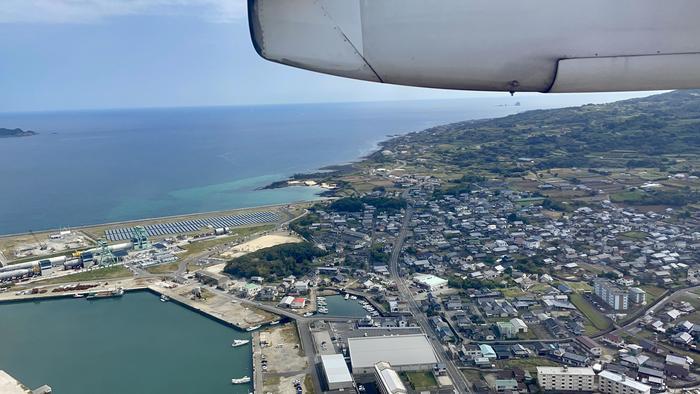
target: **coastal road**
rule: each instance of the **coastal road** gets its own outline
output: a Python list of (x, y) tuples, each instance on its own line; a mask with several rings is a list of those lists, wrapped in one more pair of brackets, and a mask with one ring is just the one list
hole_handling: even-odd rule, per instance
[(462, 393), (471, 393), (471, 385), (454, 363), (448, 356), (445, 351), (442, 344), (435, 336), (426, 316), (420, 309), (405, 281), (399, 274), (398, 263), (403, 245), (410, 223), (414, 208), (409, 204), (406, 210), (399, 234), (395, 241), (390, 260), (390, 275), (396, 283), (401, 298), (408, 302), (410, 311), (423, 330), (428, 336), (432, 345), (439, 362), (445, 364), (449, 375), (457, 392)]

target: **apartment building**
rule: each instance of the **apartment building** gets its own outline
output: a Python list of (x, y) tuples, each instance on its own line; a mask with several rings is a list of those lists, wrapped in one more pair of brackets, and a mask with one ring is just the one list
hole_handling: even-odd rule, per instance
[(592, 392), (596, 389), (595, 378), (595, 374), (592, 368), (588, 367), (569, 367), (565, 366), (561, 367), (555, 367), (537, 366), (537, 377), (541, 388), (545, 391), (551, 391), (560, 392), (564, 391), (577, 392)]
[(626, 376), (605, 370), (599, 373), (598, 376), (599, 380), (598, 389), (601, 393), (618, 394), (650, 394), (651, 390), (651, 387), (645, 384), (641, 383)]
[(594, 294), (615, 310), (627, 310), (629, 301), (629, 293), (625, 290), (622, 289), (611, 281), (604, 278), (599, 278), (594, 281)]

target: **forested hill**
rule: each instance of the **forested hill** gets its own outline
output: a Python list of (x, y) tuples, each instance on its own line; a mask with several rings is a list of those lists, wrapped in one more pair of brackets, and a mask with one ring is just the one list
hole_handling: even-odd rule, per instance
[(33, 131), (27, 130), (26, 131), (18, 128), (14, 129), (2, 128), (0, 128), (0, 138), (20, 137), (31, 136), (36, 135), (37, 133)]
[(537, 170), (567, 167), (660, 167), (675, 163), (675, 159), (667, 155), (698, 155), (700, 146), (700, 90), (686, 90), (606, 104), (546, 110), (535, 110), (496, 119), (456, 123), (437, 127), (392, 139), (383, 144), (384, 149), (403, 153), (393, 156), (377, 151), (369, 160), (380, 162), (414, 158), (438, 166), (479, 169), (484, 171), (512, 176), (527, 169)]

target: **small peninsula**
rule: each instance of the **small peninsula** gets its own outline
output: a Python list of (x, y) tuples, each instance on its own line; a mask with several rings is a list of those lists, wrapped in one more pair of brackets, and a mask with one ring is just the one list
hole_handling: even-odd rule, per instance
[(33, 136), (39, 134), (35, 132), (30, 130), (23, 130), (19, 128), (12, 129), (4, 128), (0, 128), (0, 138), (23, 137)]

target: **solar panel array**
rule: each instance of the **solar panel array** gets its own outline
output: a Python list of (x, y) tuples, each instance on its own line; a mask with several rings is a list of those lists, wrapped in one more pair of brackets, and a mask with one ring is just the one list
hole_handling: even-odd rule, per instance
[[(247, 225), (269, 223), (273, 223), (281, 219), (277, 213), (270, 211), (264, 211), (262, 212), (255, 212), (238, 215), (212, 217), (157, 224), (151, 224), (144, 227), (149, 236), (156, 236), (185, 233), (198, 231), (204, 227), (211, 226), (215, 228), (232, 227)], [(134, 227), (126, 227), (124, 228), (110, 229), (105, 231), (106, 239), (110, 241), (130, 240), (133, 235)]]

